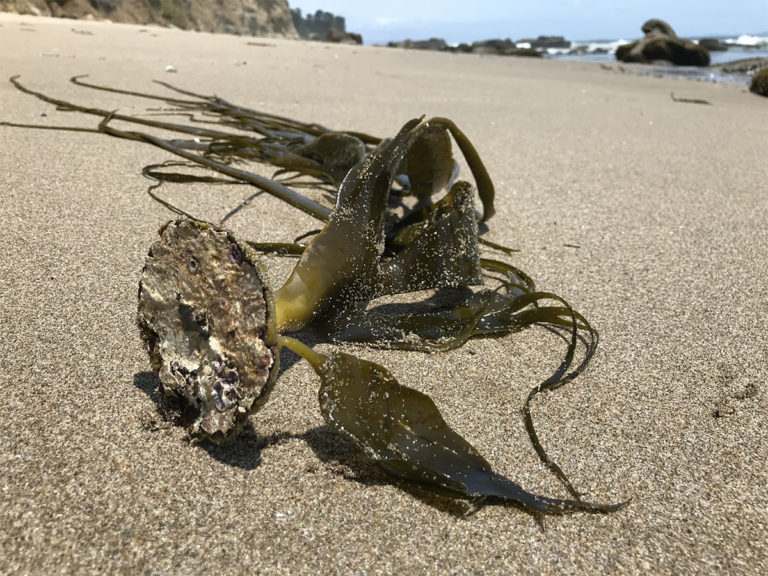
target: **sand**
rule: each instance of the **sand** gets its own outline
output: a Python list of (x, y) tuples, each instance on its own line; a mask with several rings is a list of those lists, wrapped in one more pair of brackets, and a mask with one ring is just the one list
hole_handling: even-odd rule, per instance
[[(170, 213), (148, 197), (141, 167), (170, 157), (149, 146), (93, 134), (0, 127), (0, 329), (0, 359), (0, 574), (759, 574), (768, 572), (768, 291), (768, 102), (742, 87), (624, 74), (614, 65), (459, 55), (202, 34), (157, 28), (0, 15), (0, 120), (94, 127), (97, 119), (67, 114), (17, 91), (3, 79), (18, 73), (27, 85), (64, 99), (137, 114), (152, 102), (86, 90), (67, 82), (75, 74), (90, 74), (93, 81), (126, 89), (160, 91), (153, 78), (259, 109), (339, 128), (392, 136), (407, 119), (423, 114), (450, 117), (472, 138), (497, 185), (497, 214), (486, 237), (521, 249), (512, 259), (544, 288), (567, 298), (601, 332), (601, 346), (588, 371), (573, 384), (534, 403), (534, 417), (544, 443), (578, 488), (598, 502), (632, 501), (618, 514), (547, 517), (543, 531), (531, 516), (514, 507), (488, 506), (469, 516), (417, 492), (399, 489), (325, 428), (316, 401), (318, 383), (309, 366), (288, 355), (274, 395), (242, 438), (222, 447), (189, 444), (182, 429), (162, 422), (152, 395), (156, 384), (134, 322), (138, 281), (145, 253)], [(401, 381), (431, 395), (451, 425), (479, 448), (495, 467), (531, 491), (564, 498), (566, 492), (538, 461), (524, 431), (520, 410), (528, 389), (550, 373), (563, 355), (563, 342), (540, 328), (508, 337), (474, 342), (452, 353), (428, 355), (359, 349), (359, 355), (384, 363)], [(308, 216), (261, 197), (227, 223), (244, 238), (284, 240), (315, 225)], [(250, 191), (199, 188), (174, 194), (199, 216), (217, 221)], [(711, 106), (672, 102), (671, 90), (679, 97), (705, 99)], [(270, 278), (277, 283), (287, 270), (276, 264)]]

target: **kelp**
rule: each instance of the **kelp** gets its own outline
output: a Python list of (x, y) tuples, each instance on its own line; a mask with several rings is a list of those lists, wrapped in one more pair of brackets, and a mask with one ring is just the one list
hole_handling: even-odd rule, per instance
[(448, 493), (470, 498), (493, 498), (513, 503), (535, 513), (561, 513), (574, 511), (607, 512), (619, 509), (623, 504), (608, 505), (544, 497), (527, 492), (517, 484), (492, 470), (491, 466), (473, 446), (448, 426), (433, 401), (426, 395), (401, 384), (382, 366), (342, 352), (332, 352), (326, 355), (319, 354), (293, 338), (280, 337), (280, 342), (309, 361), (321, 379), (319, 398), (322, 414), (331, 427), (350, 441), (388, 472), (400, 478)]
[[(533, 423), (530, 406), (538, 394), (556, 390), (583, 372), (597, 348), (598, 336), (587, 320), (558, 295), (537, 289), (529, 275), (511, 264), (481, 254), (488, 249), (510, 255), (515, 251), (478, 235), (493, 215), (495, 191), (491, 178), (470, 140), (450, 119), (410, 119), (393, 138), (383, 139), (359, 132), (333, 130), (236, 105), (216, 96), (205, 96), (158, 82), (178, 96), (173, 97), (122, 90), (72, 79), (77, 86), (162, 102), (161, 115), (186, 120), (181, 123), (81, 106), (31, 90), (12, 77), (13, 86), (62, 110), (101, 117), (95, 132), (154, 145), (183, 159), (145, 167), (143, 174), (155, 181), (148, 193), (183, 219), (165, 226), (147, 258), (140, 291), (139, 323), (165, 391), (189, 402), (197, 415), (191, 434), (221, 442), (235, 434), (249, 414), (263, 404), (274, 382), (280, 347), (286, 346), (310, 362), (321, 380), (319, 403), (325, 422), (395, 477), (449, 497), (507, 500), (533, 513), (610, 512), (624, 505), (586, 503), (541, 444)], [(450, 428), (430, 398), (401, 384), (384, 367), (335, 350), (322, 355), (288, 334), (311, 330), (329, 342), (346, 341), (396, 349), (426, 352), (453, 350), (473, 338), (508, 334), (539, 324), (559, 333), (568, 345), (563, 359), (553, 374), (531, 389), (522, 408), (523, 421), (537, 455), (573, 496), (567, 500), (534, 495), (496, 472), (475, 448)], [(241, 241), (160, 198), (158, 187), (168, 183), (244, 184), (259, 190), (221, 220), (232, 217), (260, 192), (267, 192), (323, 222), (323, 227), (288, 242), (266, 243)], [(259, 276), (254, 250), (299, 258), (286, 282), (272, 295)], [(394, 313), (371, 304), (379, 298), (425, 291), (434, 291), (439, 304)], [(243, 360), (243, 343), (255, 337), (232, 319), (246, 309), (259, 311), (259, 359)], [(452, 143), (456, 144), (473, 176), (474, 184), (460, 180)], [(115, 127), (116, 122), (175, 133), (181, 138), (162, 137), (148, 132)], [(265, 178), (246, 169), (251, 161), (275, 167), (273, 178)], [(254, 368), (261, 375), (247, 395), (241, 385)], [(263, 307), (244, 303), (247, 293), (264, 295)], [(298, 191), (309, 187), (322, 194), (317, 201)], [(186, 239), (182, 243), (168, 238), (172, 232)], [(217, 176), (201, 175), (199, 169), (214, 170)], [(475, 193), (483, 210), (474, 212)], [(217, 325), (231, 326), (223, 333), (214, 331)], [(161, 267), (156, 254), (166, 255)], [(242, 283), (253, 283), (251, 292)]]

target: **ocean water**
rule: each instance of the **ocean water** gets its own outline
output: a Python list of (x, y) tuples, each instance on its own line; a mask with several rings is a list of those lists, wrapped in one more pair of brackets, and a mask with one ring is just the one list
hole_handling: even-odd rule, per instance
[[(646, 68), (649, 74), (673, 76), (702, 81), (748, 84), (751, 78), (750, 74), (729, 72), (722, 69), (722, 65), (744, 59), (759, 58), (768, 59), (768, 33), (759, 35), (743, 35), (736, 37), (722, 37), (716, 38), (729, 45), (728, 51), (710, 51), (711, 66), (703, 68), (695, 67), (650, 65)], [(557, 59), (564, 59), (611, 63), (617, 63), (615, 53), (618, 46), (629, 43), (627, 40), (609, 40), (573, 42), (570, 49), (547, 49), (546, 57)], [(584, 53), (576, 54), (569, 53), (575, 49), (580, 49)], [(693, 37), (692, 41), (699, 41)]]

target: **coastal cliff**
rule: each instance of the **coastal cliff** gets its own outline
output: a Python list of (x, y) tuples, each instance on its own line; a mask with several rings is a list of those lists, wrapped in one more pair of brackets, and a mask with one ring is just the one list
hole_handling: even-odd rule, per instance
[(107, 20), (121, 23), (154, 24), (165, 26), (173, 26), (183, 29), (244, 35), (298, 38), (287, 0), (218, 0), (214, 2), (207, 0), (0, 0), (0, 11), (16, 13), (79, 19)]

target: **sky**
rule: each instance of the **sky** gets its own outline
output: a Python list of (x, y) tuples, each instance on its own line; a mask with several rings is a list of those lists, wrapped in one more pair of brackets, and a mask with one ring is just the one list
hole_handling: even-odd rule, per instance
[(303, 14), (312, 13), (319, 9), (346, 17), (346, 30), (361, 33), (366, 44), (383, 43), (409, 38), (415, 40), (439, 37), (450, 43), (467, 42), (492, 38), (509, 38), (516, 40), (544, 35), (561, 35), (570, 40), (624, 39), (631, 40), (642, 36), (641, 26), (647, 19), (658, 18), (668, 21), (680, 37), (696, 37), (718, 35), (756, 34), (768, 31), (768, 0), (617, 0), (339, 0), (288, 0), (290, 8), (300, 8)]

